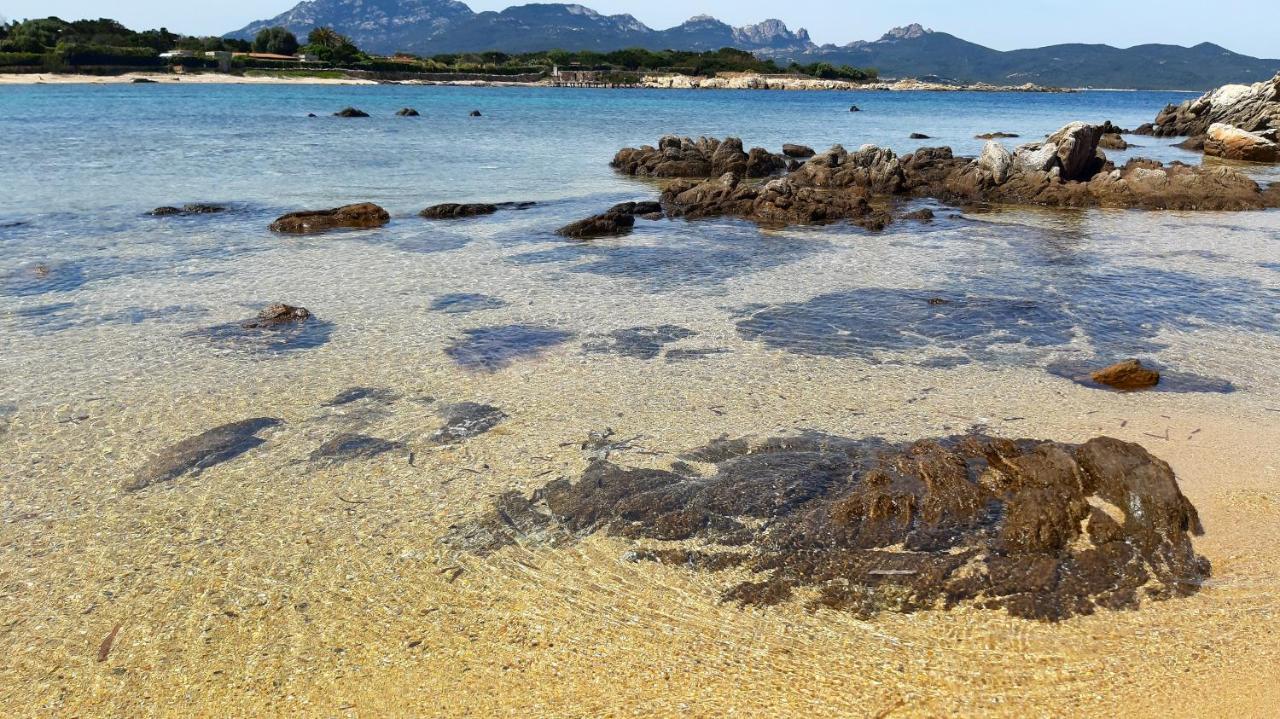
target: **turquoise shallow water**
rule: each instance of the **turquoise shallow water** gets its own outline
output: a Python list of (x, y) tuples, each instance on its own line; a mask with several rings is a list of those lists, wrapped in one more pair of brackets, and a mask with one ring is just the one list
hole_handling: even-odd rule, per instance
[[(663, 133), (742, 137), (748, 146), (882, 144), (904, 153), (919, 145), (949, 145), (962, 155), (980, 151), (980, 132), (1016, 132), (1027, 142), (1076, 119), (1134, 127), (1183, 94), (1095, 92), (1068, 94), (582, 90), (527, 88), (109, 85), (0, 87), (0, 158), (8, 169), (0, 204), (0, 327), (20, 350), (7, 353), (9, 394), (47, 397), (79, 393), (143, 366), (129, 359), (161, 339), (175, 352), (166, 372), (191, 372), (218, 387), (209, 349), (190, 340), (276, 299), (305, 304), (323, 317), (319, 332), (286, 355), (330, 343), (355, 357), (375, 355), (403, 338), (364, 331), (370, 319), (421, 326), (439, 343), (428, 355), (443, 366), (462, 355), (491, 370), (490, 352), (509, 365), (531, 344), (562, 345), (597, 331), (656, 326), (678, 313), (768, 349), (799, 355), (945, 369), (964, 364), (1041, 366), (1070, 375), (1073, 362), (1136, 355), (1191, 368), (1183, 390), (1275, 389), (1269, 373), (1244, 361), (1210, 360), (1224, 349), (1219, 338), (1180, 343), (1169, 336), (1210, 328), (1264, 349), (1274, 341), (1278, 316), (1277, 213), (1210, 214), (1008, 211), (963, 216), (944, 209), (933, 225), (900, 222), (879, 236), (844, 226), (765, 231), (742, 222), (642, 222), (630, 238), (585, 244), (564, 242), (551, 231), (617, 201), (654, 197), (655, 185), (616, 175), (606, 164), (619, 147), (655, 142)], [(374, 201), (391, 210), (394, 222), (382, 230), (299, 239), (274, 237), (265, 226), (283, 211)], [(453, 223), (422, 221), (415, 211), (438, 202), (536, 200), (534, 209)], [(226, 213), (186, 218), (148, 218), (150, 208), (198, 201), (230, 204)], [(1130, 138), (1144, 147), (1113, 155), (1199, 162), (1199, 157), (1155, 138)], [(666, 311), (602, 310), (618, 297), (665, 296)], [(64, 377), (33, 379), (50, 360), (73, 370)], [(371, 113), (368, 119), (335, 119), (333, 112), (350, 104)], [(950, 311), (919, 303), (935, 295), (953, 300)], [(406, 105), (423, 113), (418, 119), (393, 115)], [(452, 344), (476, 336), (481, 352)]]

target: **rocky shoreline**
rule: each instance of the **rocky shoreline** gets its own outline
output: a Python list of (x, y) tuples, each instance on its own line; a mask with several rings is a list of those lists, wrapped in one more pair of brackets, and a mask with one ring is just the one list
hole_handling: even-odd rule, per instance
[(1061, 88), (1048, 88), (1029, 83), (1018, 85), (999, 86), (982, 83), (951, 84), (931, 82), (908, 78), (891, 81), (869, 82), (858, 82), (787, 75), (783, 76), (748, 73), (723, 73), (713, 77), (702, 77), (674, 74), (657, 74), (644, 76), (638, 87), (657, 89), (712, 89), (810, 91), (884, 91), (901, 92), (908, 91), (953, 92), (957, 91), (990, 92), (1067, 93), (1076, 90)]

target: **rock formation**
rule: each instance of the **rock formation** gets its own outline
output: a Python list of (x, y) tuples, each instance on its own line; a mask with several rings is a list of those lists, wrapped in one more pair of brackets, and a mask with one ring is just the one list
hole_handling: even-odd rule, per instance
[(1203, 151), (1207, 155), (1233, 160), (1255, 162), (1271, 163), (1280, 161), (1280, 144), (1275, 140), (1280, 134), (1280, 130), (1269, 130), (1264, 133), (1249, 132), (1234, 126), (1220, 123), (1215, 123), (1210, 126), (1203, 140)]
[[(757, 441), (721, 439), (684, 455), (670, 470), (629, 468), (596, 458), (576, 483), (559, 478), (528, 496), (513, 491), (498, 498), (491, 511), (455, 530), (445, 541), (458, 550), (486, 554), (514, 544), (558, 545), (601, 532), (633, 544), (627, 558), (705, 571), (738, 568), (722, 600), (764, 606), (789, 601), (802, 589), (811, 606), (848, 610), (867, 616), (885, 610), (905, 612), (962, 605), (1005, 610), (1018, 617), (1057, 620), (1102, 609), (1135, 609), (1142, 601), (1194, 594), (1210, 573), (1209, 562), (1195, 553), (1190, 536), (1202, 532), (1195, 508), (1180, 492), (1172, 468), (1137, 445), (1103, 437), (1079, 445), (967, 435), (902, 444), (814, 434)], [(690, 463), (711, 465), (707, 474)]]
[(1171, 104), (1161, 111), (1151, 126), (1142, 128), (1145, 133), (1161, 137), (1205, 135), (1212, 124), (1226, 124), (1254, 134), (1280, 129), (1280, 72), (1273, 79), (1249, 85), (1227, 85), (1176, 106)]

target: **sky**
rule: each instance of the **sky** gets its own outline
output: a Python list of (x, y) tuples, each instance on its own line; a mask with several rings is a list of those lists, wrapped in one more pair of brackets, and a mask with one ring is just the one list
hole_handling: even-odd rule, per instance
[[(1263, 57), (1280, 57), (1280, 42), (1276, 42), (1276, 0), (1220, 0), (1207, 6), (1202, 0), (1166, 0), (1146, 3), (1109, 0), (934, 0), (792, 0), (783, 4), (775, 0), (576, 0), (605, 14), (630, 13), (649, 26), (661, 29), (675, 25), (696, 14), (710, 14), (737, 26), (777, 16), (792, 28), (806, 27), (816, 42), (843, 44), (853, 40), (878, 38), (886, 29), (915, 22), (1000, 50), (1034, 47), (1066, 42), (1105, 43), (1122, 47), (1151, 42), (1191, 45), (1209, 41), (1246, 54)], [(297, 0), (221, 0), (217, 2), (188, 2), (169, 0), (0, 0), (0, 16), (11, 19), (57, 15), (67, 19), (110, 16), (137, 30), (163, 26), (175, 32), (202, 35), (224, 34), (257, 20), (271, 17), (291, 8)], [(463, 0), (475, 10), (499, 10), (524, 0)]]

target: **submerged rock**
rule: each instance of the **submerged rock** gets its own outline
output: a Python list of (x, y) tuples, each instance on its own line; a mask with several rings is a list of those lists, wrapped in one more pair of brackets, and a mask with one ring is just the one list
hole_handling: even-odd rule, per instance
[(166, 449), (138, 470), (131, 481), (127, 482), (123, 488), (127, 491), (137, 491), (158, 483), (170, 481), (189, 473), (198, 474), (205, 469), (232, 459), (266, 442), (257, 436), (258, 432), (283, 424), (283, 420), (265, 417), (245, 420), (223, 425), (182, 441)]
[(481, 117), (482, 113), (478, 110), (474, 110), (469, 113), (470, 117)]
[(919, 140), (932, 139), (927, 135), (922, 133), (914, 132), (910, 134), (909, 139)]
[(292, 306), (282, 303), (277, 303), (264, 308), (255, 319), (245, 322), (241, 326), (246, 329), (252, 329), (272, 327), (284, 324), (302, 322), (311, 318), (311, 313), (305, 308)]
[(489, 432), (509, 416), (496, 406), (470, 402), (463, 402), (444, 407), (439, 414), (444, 424), (431, 435), (431, 442), (438, 444), (456, 443)]
[(930, 208), (923, 208), (918, 210), (906, 213), (899, 217), (903, 220), (910, 220), (922, 222), (931, 222), (935, 217), (935, 213)]
[(445, 203), (426, 208), (418, 214), (422, 217), (428, 219), (457, 219), (492, 214), (498, 212), (498, 206), (493, 204), (477, 203), (464, 204), (452, 203)]
[(475, 370), (494, 372), (506, 367), (517, 360), (537, 357), (549, 348), (563, 344), (574, 336), (571, 332), (550, 328), (531, 325), (507, 325), (476, 328), (464, 330), (464, 337), (454, 339), (443, 352), (462, 367)]
[(390, 403), (399, 398), (399, 394), (389, 389), (365, 387), (353, 387), (341, 391), (330, 400), (321, 404), (325, 407), (339, 407), (363, 400), (368, 400), (380, 403)]
[(333, 464), (362, 459), (371, 459), (383, 454), (404, 448), (402, 444), (360, 434), (344, 433), (325, 443), (311, 453), (309, 459), (313, 462), (325, 462)]
[(1160, 372), (1147, 368), (1138, 359), (1130, 359), (1096, 371), (1091, 374), (1091, 379), (1095, 382), (1116, 389), (1124, 391), (1133, 391), (1155, 387), (1160, 381)]
[(352, 229), (369, 229), (383, 226), (391, 220), (386, 210), (373, 203), (358, 203), (325, 210), (293, 212), (282, 216), (270, 225), (270, 230), (278, 233), (295, 234), (312, 234), (341, 228)]
[(353, 107), (348, 107), (333, 114), (336, 116), (344, 118), (365, 118), (369, 117), (369, 114)]
[(421, 115), (416, 109), (407, 107), (399, 110), (396, 114), (397, 116), (406, 117), (417, 117)]
[[(1143, 600), (1190, 596), (1210, 574), (1209, 562), (1195, 553), (1190, 535), (1203, 533), (1195, 509), (1181, 493), (1171, 468), (1138, 445), (1103, 437), (1080, 445), (971, 435), (893, 444), (877, 439), (852, 440), (817, 434), (764, 440), (721, 440), (683, 456), (687, 461), (715, 463), (715, 473), (705, 477), (683, 463), (669, 471), (623, 467), (604, 460), (592, 462), (578, 482), (556, 479), (529, 497), (513, 492), (500, 496), (489, 513), (456, 529), (445, 541), (460, 550), (486, 554), (513, 544), (559, 544), (601, 532), (637, 543), (630, 559), (666, 562), (704, 572), (736, 567), (754, 576), (726, 588), (722, 599), (754, 606), (790, 601), (797, 590), (812, 590), (811, 605), (870, 615), (882, 610), (911, 611), (967, 605), (1005, 610), (1016, 617), (1057, 620), (1102, 609), (1134, 609)], [(663, 543), (696, 540), (702, 549)]]
[(485, 310), (498, 309), (506, 306), (507, 302), (500, 298), (478, 293), (452, 293), (436, 297), (432, 302), (429, 309), (436, 311), (453, 314), (460, 314)]
[(659, 356), (665, 346), (698, 334), (692, 330), (674, 325), (665, 324), (654, 327), (634, 327), (611, 331), (608, 341), (584, 344), (583, 348), (585, 352), (615, 354), (636, 359), (650, 360)]
[(167, 206), (155, 208), (146, 214), (153, 216), (159, 217), (170, 216), (198, 215), (220, 213), (226, 211), (227, 207), (219, 205), (200, 203), (193, 203), (179, 207)]

